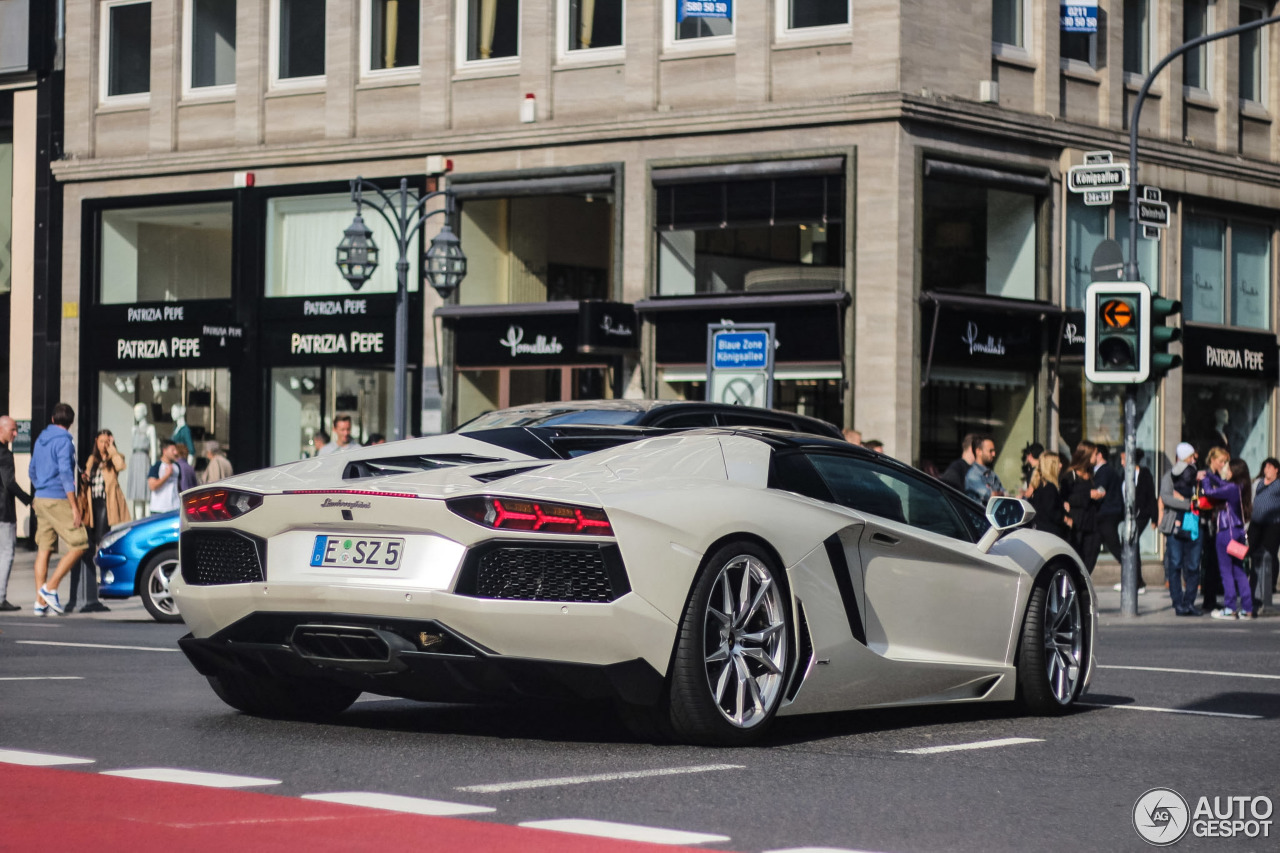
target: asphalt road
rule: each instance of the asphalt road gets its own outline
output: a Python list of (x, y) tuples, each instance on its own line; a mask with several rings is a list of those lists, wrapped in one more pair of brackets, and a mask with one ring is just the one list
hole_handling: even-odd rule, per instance
[[(1081, 708), (1060, 719), (1023, 717), (1011, 706), (981, 705), (870, 711), (781, 719), (764, 745), (745, 749), (713, 749), (641, 743), (598, 708), (443, 706), (366, 696), (332, 724), (291, 723), (246, 717), (223, 705), (175, 648), (184, 626), (155, 624), (132, 602), (103, 617), (0, 614), (0, 748), (96, 759), (69, 772), (163, 767), (280, 779), (269, 793), (288, 796), (337, 791), (376, 792), (494, 808), (467, 819), (506, 823), (581, 818), (728, 837), (699, 845), (706, 849), (764, 851), (821, 848), (892, 851), (1146, 850), (1132, 824), (1134, 803), (1148, 788), (1170, 787), (1187, 798), (1265, 795), (1280, 804), (1280, 618), (1241, 623), (1172, 618), (1154, 591), (1142, 599), (1148, 615), (1129, 621), (1116, 616), (1119, 595), (1104, 590), (1098, 671)], [(1245, 850), (1278, 848), (1279, 813), (1268, 839), (1183, 838), (1176, 849)], [(1005, 743), (961, 751), (903, 752), (989, 741)], [(1126, 667), (1196, 670), (1171, 672)]]

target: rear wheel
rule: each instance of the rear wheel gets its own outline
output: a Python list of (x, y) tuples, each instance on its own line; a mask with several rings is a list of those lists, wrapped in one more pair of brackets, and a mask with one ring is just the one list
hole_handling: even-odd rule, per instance
[(1075, 573), (1064, 567), (1043, 571), (1031, 594), (1023, 626), (1017, 670), (1019, 691), (1022, 702), (1032, 713), (1047, 715), (1061, 714), (1076, 700), (1082, 687), (1085, 668), (1085, 609), (1081, 589), (1083, 584)]
[(711, 555), (698, 578), (681, 623), (668, 689), (668, 714), (664, 722), (677, 739), (698, 743), (732, 745), (749, 743), (759, 738), (771, 723), (782, 701), (790, 658), (790, 615), (783, 571), (762, 547), (746, 541), (730, 543)]
[(350, 707), (362, 691), (331, 683), (272, 676), (262, 676), (233, 671), (225, 671), (207, 678), (213, 690), (225, 703), (247, 714), (273, 718), (318, 720), (333, 717)]
[(138, 588), (145, 607), (152, 617), (159, 622), (181, 622), (181, 617), (177, 603), (171, 593), (170, 586), (172, 578), (179, 566), (178, 549), (168, 548), (154, 554), (143, 564), (138, 583)]

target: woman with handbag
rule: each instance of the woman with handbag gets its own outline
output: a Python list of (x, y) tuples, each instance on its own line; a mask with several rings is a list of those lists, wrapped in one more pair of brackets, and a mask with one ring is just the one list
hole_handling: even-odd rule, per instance
[(96, 543), (104, 537), (112, 526), (129, 521), (131, 517), (129, 506), (119, 481), (120, 473), (126, 469), (125, 459), (116, 447), (112, 431), (102, 428), (94, 439), (94, 448), (86, 462), (82, 478), (82, 516), (91, 540), (91, 547), (86, 557), (89, 582), (86, 588), (85, 604), (80, 612), (104, 611), (109, 609), (98, 600), (96, 570), (91, 557), (96, 551)]
[(1244, 568), (1244, 559), (1248, 552), (1246, 528), (1252, 510), (1252, 484), (1247, 464), (1241, 459), (1232, 459), (1224, 449), (1215, 446), (1208, 454), (1208, 471), (1199, 474), (1205, 496), (1221, 502), (1218, 514), (1215, 542), (1220, 572), (1223, 584), (1223, 607), (1212, 612), (1211, 617), (1219, 619), (1254, 619), (1252, 598), (1248, 576)]

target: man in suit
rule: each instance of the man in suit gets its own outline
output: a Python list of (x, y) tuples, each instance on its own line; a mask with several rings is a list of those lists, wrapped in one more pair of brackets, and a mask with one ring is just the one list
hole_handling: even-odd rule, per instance
[(1119, 526), (1124, 517), (1123, 478), (1108, 462), (1108, 446), (1098, 443), (1092, 457), (1094, 487), (1092, 491), (1096, 513), (1096, 526), (1104, 547), (1118, 562), (1121, 556), (1121, 545), (1119, 533)]
[(4, 414), (0, 419), (0, 611), (17, 611), (20, 607), (7, 601), (7, 588), (15, 552), (17, 532), (15, 498), (29, 505), (32, 498), (17, 484), (14, 458), (9, 446), (17, 432), (16, 420)]

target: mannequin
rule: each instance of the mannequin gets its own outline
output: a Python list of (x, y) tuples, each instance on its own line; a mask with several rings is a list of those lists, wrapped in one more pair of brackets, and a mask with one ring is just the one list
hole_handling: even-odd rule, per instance
[(1229, 422), (1229, 411), (1225, 408), (1219, 408), (1214, 411), (1215, 429), (1215, 440), (1220, 446), (1229, 451), (1231, 450), (1229, 437), (1227, 435), (1225, 430)]
[(187, 460), (189, 465), (194, 465), (194, 443), (190, 429), (187, 425), (185, 418), (186, 407), (180, 404), (174, 404), (171, 408), (171, 412), (174, 422), (174, 432), (172, 438), (173, 442), (184, 444), (187, 449)]
[(139, 402), (133, 408), (134, 419), (130, 455), (127, 465), (127, 497), (131, 504), (134, 519), (146, 516), (150, 493), (147, 484), (147, 473), (157, 456), (158, 444), (155, 428), (147, 419), (148, 411), (148, 404)]

